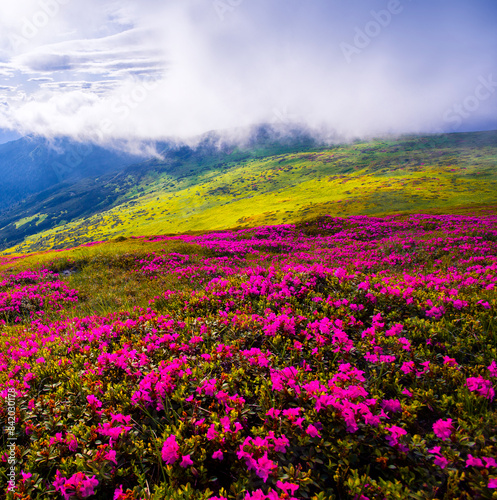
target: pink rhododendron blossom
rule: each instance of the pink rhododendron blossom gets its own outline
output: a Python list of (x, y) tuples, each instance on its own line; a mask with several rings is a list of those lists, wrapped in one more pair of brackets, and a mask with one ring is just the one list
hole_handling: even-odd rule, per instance
[(215, 430), (215, 424), (211, 424), (208, 430), (206, 435), (207, 439), (212, 440), (216, 438), (219, 434), (220, 433)]
[(266, 482), (268, 478), (270, 473), (276, 469), (277, 469), (277, 464), (268, 458), (267, 452), (265, 452), (263, 456), (256, 461), (255, 466), (255, 470), (256, 474)]
[(307, 427), (306, 432), (307, 434), (312, 437), (320, 438), (321, 436), (317, 429), (314, 425), (311, 424)]
[(171, 434), (166, 440), (163, 445), (162, 452), (162, 460), (167, 464), (171, 464), (175, 462), (180, 456), (179, 451), (179, 446), (176, 441), (176, 436)]
[(117, 465), (116, 452), (115, 450), (109, 450), (104, 456), (105, 459)]
[(290, 445), (290, 441), (289, 440), (285, 435), (281, 435), (280, 437), (275, 437), (271, 430), (269, 435), (271, 438), (273, 442), (274, 450), (277, 452), (285, 453), (286, 452), (286, 448)]
[(297, 485), (293, 483), (283, 482), (279, 480), (278, 480), (276, 484), (276, 486), (280, 489), (281, 489), (286, 493), (290, 495), (292, 495), (299, 489), (299, 485)]
[(23, 482), (24, 481), (26, 481), (32, 477), (32, 474), (30, 473), (26, 473), (22, 470), (21, 469), (21, 474)]
[(415, 363), (412, 361), (407, 361), (409, 362), (405, 362), (401, 365), (400, 369), (403, 373), (407, 375), (407, 374), (412, 373), (415, 369)]
[(495, 396), (495, 392), (490, 381), (485, 379), (481, 377), (469, 377), (466, 381), (466, 385), (470, 391), (475, 392), (483, 396), (492, 402)]
[(97, 487), (99, 483), (95, 476), (88, 477), (80, 471), (67, 479), (63, 477), (59, 470), (56, 473), (56, 478), (53, 484), (56, 490), (59, 491), (64, 498), (64, 500), (69, 500), (74, 497), (79, 498), (86, 498), (95, 494), (95, 487)]
[(266, 416), (270, 416), (272, 418), (278, 418), (281, 413), (281, 410), (278, 410), (274, 408), (272, 408), (266, 412)]
[(447, 466), (449, 462), (441, 453), (441, 446), (437, 446), (430, 449), (427, 451), (435, 455), (434, 460), (435, 465), (437, 465), (441, 468), (443, 469)]
[(454, 358), (451, 358), (447, 356), (443, 356), (443, 361), (444, 365), (453, 366), (453, 367), (458, 366), (458, 364)]
[(78, 447), (78, 443), (77, 439), (73, 436), (71, 436), (67, 438), (66, 441), (69, 451), (74, 452), (76, 451)]
[(390, 446), (396, 446), (398, 443), (398, 439), (402, 436), (407, 434), (407, 430), (406, 432), (403, 428), (393, 425), (385, 429), (388, 432), (390, 432), (391, 436), (386, 436), (386, 439)]
[(381, 403), (382, 408), (387, 411), (395, 413), (397, 412), (401, 412), (402, 411), (402, 407), (400, 401), (396, 399), (393, 399), (389, 400), (383, 400)]
[(474, 466), (477, 467), (483, 467), (483, 462), (480, 458), (476, 458), (474, 457), (470, 454), (468, 454), (468, 457), (466, 461), (466, 467)]
[(113, 500), (123, 500), (127, 497), (124, 496), (126, 495), (123, 490), (123, 486), (122, 485), (118, 485), (120, 486), (115, 490), (113, 498)]
[(445, 441), (449, 439), (453, 430), (452, 419), (445, 420), (440, 419), (433, 424), (433, 430), (436, 436), (440, 438)]
[(87, 399), (88, 404), (94, 409), (101, 408), (102, 406), (102, 402), (97, 398), (93, 395), (88, 395), (86, 399)]
[(193, 462), (190, 455), (183, 455), (180, 464), (181, 467), (185, 468), (193, 465)]
[(247, 492), (245, 496), (245, 500), (267, 500), (267, 495), (260, 489), (253, 492)]

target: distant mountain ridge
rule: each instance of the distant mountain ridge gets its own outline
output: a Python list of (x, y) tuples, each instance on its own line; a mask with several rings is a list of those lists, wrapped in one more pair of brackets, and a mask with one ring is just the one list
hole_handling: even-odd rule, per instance
[(65, 138), (48, 139), (30, 136), (0, 145), (0, 211), (19, 203), (28, 196), (53, 187), (63, 182), (76, 182), (87, 177), (94, 177), (111, 172), (142, 160), (141, 156), (122, 152), (87, 143), (81, 143)]
[[(111, 147), (105, 147), (86, 142), (79, 142), (65, 137), (49, 138), (28, 136), (23, 138), (0, 145), (0, 213), (24, 200), (31, 195), (35, 195), (56, 186), (76, 183), (84, 179), (92, 179), (121, 170), (128, 166), (139, 164), (148, 160), (153, 161), (152, 154), (142, 153), (128, 153), (126, 145), (115, 144)], [(173, 153), (174, 157), (184, 159), (199, 151), (204, 155), (214, 155), (220, 152), (228, 152), (243, 142), (246, 149), (256, 149), (274, 144), (292, 146), (304, 143), (315, 145), (316, 141), (307, 133), (298, 127), (290, 127), (282, 125), (261, 125), (238, 130), (239, 138), (233, 138), (228, 132), (210, 132), (186, 142), (175, 139), (160, 141), (142, 141), (148, 147), (142, 147), (142, 151), (153, 150), (159, 155)]]

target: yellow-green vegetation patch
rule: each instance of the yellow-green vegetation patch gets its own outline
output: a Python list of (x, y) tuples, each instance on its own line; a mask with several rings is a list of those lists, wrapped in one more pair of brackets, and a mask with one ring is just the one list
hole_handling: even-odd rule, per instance
[(16, 228), (18, 228), (35, 220), (37, 220), (37, 226), (43, 220), (42, 217), (44, 216), (38, 214), (33, 216), (21, 219), (15, 223)]
[(19, 253), (72, 246), (91, 241), (107, 240), (118, 236), (162, 234), (244, 227), (256, 224), (289, 223), (326, 214), (337, 216), (399, 212), (449, 210), (454, 207), (497, 203), (497, 146), (479, 143), (480, 137), (470, 135), (471, 147), (458, 147), (456, 139), (446, 136), (397, 140), (380, 140), (311, 151), (279, 154), (263, 158), (249, 158), (206, 166), (183, 165), (176, 174), (170, 169), (164, 172), (152, 170), (114, 206), (90, 216), (75, 219), (66, 224), (62, 220), (56, 227), (25, 238), (23, 242), (9, 249), (4, 253)]

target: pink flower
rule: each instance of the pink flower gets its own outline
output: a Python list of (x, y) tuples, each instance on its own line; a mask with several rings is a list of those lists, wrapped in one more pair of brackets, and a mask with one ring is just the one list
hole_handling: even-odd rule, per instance
[(493, 489), (497, 488), (497, 477), (495, 478), (489, 478), (488, 488), (492, 488)]
[(392, 434), (390, 435), (392, 436), (387, 436), (386, 439), (390, 446), (394, 446), (398, 444), (398, 440), (400, 436), (405, 435), (407, 434), (407, 430), (406, 432), (403, 428), (393, 425), (390, 427), (385, 429)]
[(165, 440), (162, 450), (162, 457), (163, 461), (167, 464), (171, 464), (175, 462), (179, 457), (179, 446), (176, 441), (176, 435), (171, 435)]
[(125, 498), (125, 494), (123, 491), (123, 487), (121, 484), (115, 491), (114, 493), (113, 500), (122, 500)]
[(276, 484), (277, 487), (281, 489), (286, 493), (290, 495), (292, 495), (298, 490), (299, 486), (293, 483), (283, 483), (282, 481), (278, 480)]
[(483, 463), (481, 459), (473, 457), (471, 454), (468, 454), (468, 458), (466, 461), (466, 468), (472, 466), (479, 467), (483, 467)]
[(495, 392), (490, 381), (485, 379), (481, 377), (470, 377), (466, 379), (466, 384), (469, 390), (473, 392), (478, 392), (478, 393), (491, 401), (493, 401), (495, 394)]
[(87, 399), (87, 401), (92, 408), (95, 409), (102, 407), (102, 402), (99, 400), (93, 395), (88, 395), (86, 399)]
[(222, 427), (224, 432), (226, 433), (230, 431), (231, 423), (231, 421), (229, 417), (227, 416), (220, 418), (220, 423)]
[(125, 500), (129, 498), (129, 494), (131, 493), (131, 490), (127, 489), (125, 493), (123, 490), (123, 486), (121, 484), (118, 489), (115, 490), (113, 500)]
[(103, 424), (99, 424), (98, 431), (101, 435), (108, 436), (113, 440), (117, 440), (121, 435), (125, 435), (133, 428), (130, 426), (122, 426), (112, 427), (112, 423), (107, 422)]
[(215, 439), (218, 434), (219, 434), (215, 429), (215, 425), (213, 424), (212, 423), (208, 430), (206, 435), (207, 437), (207, 439), (211, 440)]
[(391, 399), (389, 400), (383, 400), (381, 403), (382, 408), (387, 411), (394, 412), (400, 412), (402, 411), (402, 407), (400, 401), (396, 399)]
[(464, 307), (465, 307), (466, 303), (465, 302), (460, 300), (461, 299), (456, 299), (458, 300), (454, 300), (452, 303), (455, 309), (460, 310)]
[(277, 464), (268, 458), (266, 451), (263, 457), (258, 459), (255, 464), (255, 470), (256, 474), (266, 482), (270, 474), (273, 470), (277, 468)]
[(445, 308), (442, 306), (438, 307), (432, 307), (431, 309), (427, 310), (426, 311), (426, 316), (428, 317), (432, 317), (437, 320), (441, 318), (445, 312)]
[(274, 408), (272, 408), (266, 412), (266, 416), (270, 416), (272, 418), (278, 418), (281, 413), (281, 410), (278, 410)]
[(223, 460), (224, 456), (223, 457), (223, 452), (221, 450), (217, 450), (212, 454), (212, 458), (214, 459)]
[(22, 480), (25, 481), (31, 478), (32, 476), (32, 474), (30, 473), (25, 473), (25, 472), (21, 470)]
[(273, 437), (274, 447), (275, 451), (278, 452), (284, 453), (286, 452), (286, 448), (290, 443), (288, 439), (285, 435), (281, 435), (281, 437)]
[(495, 467), (497, 468), (497, 462), (494, 458), (490, 457), (482, 457), (483, 461), (485, 462), (485, 466), (486, 468)]
[(245, 500), (265, 500), (268, 498), (267, 497), (262, 490), (259, 489), (251, 493), (247, 492), (245, 498)]
[(313, 437), (317, 437), (320, 438), (321, 436), (317, 429), (314, 425), (310, 424), (307, 429), (306, 432), (309, 436)]
[(66, 480), (61, 474), (59, 470), (57, 470), (56, 473), (55, 479), (52, 483), (56, 490), (62, 489), (66, 481)]
[(408, 362), (404, 362), (400, 368), (400, 369), (403, 373), (407, 375), (407, 374), (412, 373), (415, 369), (415, 363), (412, 361), (406, 361)]
[(433, 424), (433, 430), (436, 436), (440, 438), (445, 441), (449, 439), (451, 435), (453, 428), (452, 423), (452, 419), (445, 420), (440, 419)]
[(117, 465), (116, 455), (116, 451), (114, 450), (109, 450), (104, 456), (104, 458), (108, 461), (113, 462)]
[(443, 456), (441, 455), (437, 456), (436, 456), (434, 460), (435, 465), (441, 466), (439, 467), (443, 469), (448, 465), (449, 461)]
[(89, 477), (86, 476), (81, 472), (76, 473), (68, 479), (61, 476), (60, 471), (56, 471), (56, 480), (52, 483), (57, 491), (59, 491), (63, 496), (65, 500), (69, 500), (73, 497), (84, 498), (94, 495), (95, 493), (94, 489), (99, 483), (95, 476)]
[(76, 451), (78, 447), (78, 443), (77, 439), (73, 436), (70, 437), (72, 438), (66, 438), (66, 443), (68, 447), (69, 451), (74, 452)]
[(458, 364), (454, 358), (451, 358), (447, 356), (443, 356), (443, 361), (444, 365), (453, 366), (458, 366)]
[(193, 461), (191, 460), (190, 455), (183, 455), (180, 463), (181, 467), (185, 468), (193, 465)]
[(435, 465), (441, 466), (439, 467), (443, 469), (448, 465), (449, 461), (441, 454), (441, 446), (437, 446), (433, 448), (428, 450), (428, 452), (434, 454), (435, 456), (434, 461)]
[(430, 371), (430, 361), (424, 361), (426, 362), (422, 362), (419, 364), (423, 367), (423, 371), (422, 372), (418, 372), (417, 375), (424, 374)]
[(400, 345), (401, 343), (403, 351), (404, 350), (409, 351), (411, 350), (411, 342), (407, 339), (405, 337), (401, 337), (397, 339)]

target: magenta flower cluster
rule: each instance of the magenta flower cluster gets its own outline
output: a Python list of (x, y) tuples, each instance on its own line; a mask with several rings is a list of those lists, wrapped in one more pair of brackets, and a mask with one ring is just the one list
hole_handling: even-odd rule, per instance
[[(489, 498), (497, 485), (497, 427), (495, 325), (497, 270), (497, 216), (431, 216), (322, 218), (314, 222), (194, 235), (152, 238), (165, 249), (138, 259), (130, 275), (168, 285), (159, 296), (150, 297), (149, 307), (105, 315), (47, 320), (41, 312), (62, 310), (78, 296), (47, 270), (8, 276), (0, 285), (0, 299), (13, 308), (3, 319), (11, 324), (0, 339), (0, 398), (4, 403), (13, 391), (18, 401), (16, 454), (23, 471), (18, 493), (26, 498), (88, 498), (94, 495), (121, 500), (148, 498), (255, 500), (283, 500), (333, 498), (435, 498), (443, 493), (449, 498)], [(184, 247), (183, 253), (169, 252), (170, 245)], [(7, 462), (9, 450), (2, 448), (0, 461)]]

